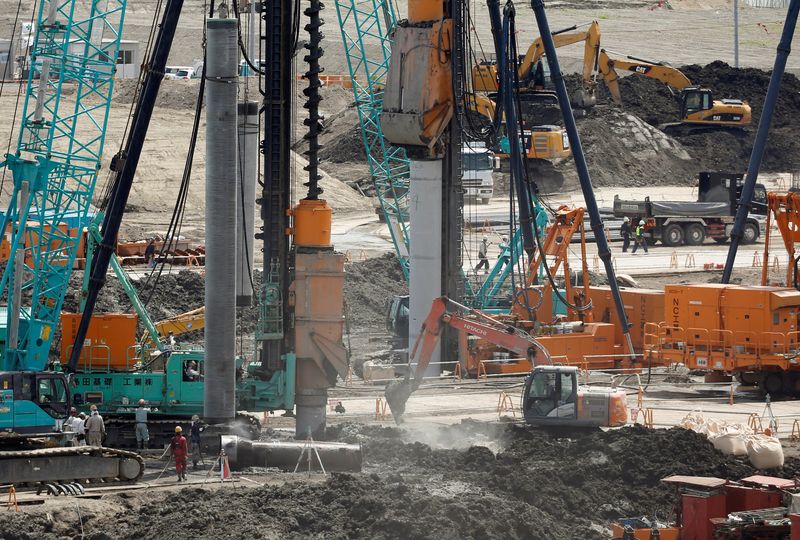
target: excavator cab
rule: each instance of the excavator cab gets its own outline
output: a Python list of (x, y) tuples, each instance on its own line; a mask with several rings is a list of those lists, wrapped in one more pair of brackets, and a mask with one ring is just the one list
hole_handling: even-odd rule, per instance
[(711, 89), (692, 86), (683, 89), (679, 96), (681, 123), (686, 124), (697, 124), (713, 126), (726, 126), (741, 127), (751, 124), (751, 107), (740, 99), (726, 99), (714, 101)]
[(523, 411), (525, 420), (529, 424), (555, 424), (570, 423), (577, 420), (577, 379), (578, 371), (576, 367), (556, 366), (538, 366), (532, 371), (525, 381), (523, 399)]
[(65, 419), (68, 415), (71, 403), (71, 397), (65, 374), (57, 372), (43, 372), (9, 371), (0, 373), (0, 432), (11, 432), (21, 435), (40, 435), (56, 432), (57, 421)]
[(685, 119), (692, 114), (711, 109), (713, 108), (713, 96), (710, 90), (695, 87), (691, 87), (683, 90), (681, 97), (681, 118)]

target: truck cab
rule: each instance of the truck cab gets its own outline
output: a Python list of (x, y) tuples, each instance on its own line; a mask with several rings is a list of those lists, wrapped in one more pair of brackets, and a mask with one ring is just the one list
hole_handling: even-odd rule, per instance
[(463, 184), (466, 197), (477, 201), (483, 204), (488, 204), (493, 196), (493, 178), (492, 174), (496, 167), (496, 159), (493, 153), (483, 143), (475, 142), (464, 143), (462, 148), (463, 166)]

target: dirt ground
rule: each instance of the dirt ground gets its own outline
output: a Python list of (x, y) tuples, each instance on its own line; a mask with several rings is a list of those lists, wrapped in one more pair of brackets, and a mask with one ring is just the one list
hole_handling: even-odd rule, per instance
[[(365, 466), (362, 474), (332, 474), (324, 479), (243, 473), (251, 482), (223, 487), (193, 485), (104, 496), (100, 501), (74, 499), (62, 504), (52, 500), (41, 507), (23, 507), (23, 513), (0, 513), (0, 537), (12, 539), (50, 539), (79, 536), (90, 539), (158, 539), (172, 529), (195, 538), (451, 538), (607, 539), (606, 524), (621, 516), (656, 516), (663, 521), (672, 517), (673, 491), (659, 481), (672, 474), (706, 475), (737, 480), (756, 472), (744, 459), (720, 455), (703, 436), (680, 428), (650, 431), (640, 427), (608, 431), (562, 434), (516, 426), (465, 420), (462, 424), (420, 431), (353, 424), (334, 425), (327, 431), (330, 439), (363, 444)], [(791, 478), (800, 471), (800, 461), (790, 457), (781, 469), (763, 472)]]

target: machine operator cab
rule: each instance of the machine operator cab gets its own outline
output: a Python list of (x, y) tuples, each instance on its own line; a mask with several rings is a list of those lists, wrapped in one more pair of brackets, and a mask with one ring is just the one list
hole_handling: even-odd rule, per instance
[(66, 377), (62, 372), (28, 372), (10, 371), (0, 373), (0, 431), (17, 433), (23, 435), (54, 433), (59, 430), (62, 421), (67, 418), (71, 403), (71, 398)]
[(578, 371), (576, 367), (556, 366), (542, 366), (534, 368), (526, 380), (523, 400), (523, 408), (525, 419), (528, 423), (558, 423), (565, 420), (573, 421), (577, 419), (577, 377)]
[(524, 385), (522, 409), (526, 423), (533, 425), (563, 425), (592, 427), (596, 426), (611, 427), (624, 426), (628, 420), (627, 397), (624, 391), (612, 389), (578, 388), (578, 368), (574, 366), (554, 366), (537, 366), (527, 377)]

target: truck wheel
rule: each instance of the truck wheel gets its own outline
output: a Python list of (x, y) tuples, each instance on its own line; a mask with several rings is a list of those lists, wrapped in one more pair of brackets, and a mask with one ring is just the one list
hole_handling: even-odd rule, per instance
[(482, 205), (488, 205), (491, 199), (489, 198), (481, 198), (480, 201)]
[(662, 233), (662, 242), (669, 247), (674, 247), (682, 245), (684, 240), (684, 232), (682, 227), (678, 224), (673, 223), (667, 226)]
[(744, 227), (742, 241), (745, 244), (751, 244), (755, 243), (759, 236), (759, 229), (754, 223), (747, 222)]
[(685, 243), (688, 245), (695, 246), (703, 244), (705, 237), (705, 230), (701, 224), (697, 223), (693, 223), (685, 225)]

